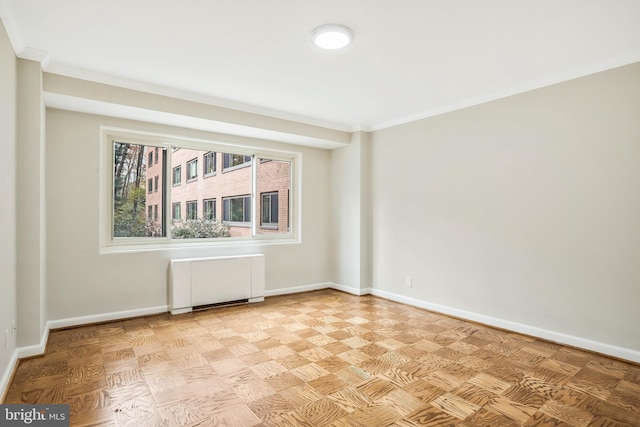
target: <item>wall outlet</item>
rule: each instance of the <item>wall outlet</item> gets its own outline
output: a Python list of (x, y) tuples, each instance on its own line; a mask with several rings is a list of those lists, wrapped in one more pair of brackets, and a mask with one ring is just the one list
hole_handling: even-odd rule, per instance
[(409, 288), (413, 287), (412, 286), (412, 278), (411, 276), (407, 276), (405, 279), (405, 286)]

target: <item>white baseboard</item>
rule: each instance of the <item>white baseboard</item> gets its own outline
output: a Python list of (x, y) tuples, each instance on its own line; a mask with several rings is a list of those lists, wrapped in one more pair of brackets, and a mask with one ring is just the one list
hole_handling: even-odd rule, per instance
[(328, 286), (330, 288), (348, 293), (359, 296), (366, 295), (371, 293), (371, 288), (357, 288), (338, 284), (334, 283), (329, 283)]
[(321, 283), (299, 286), (291, 287), (265, 291), (265, 296), (272, 296), (283, 295), (306, 292), (325, 289), (333, 289), (359, 296), (369, 294), (371, 290), (370, 288), (361, 289), (330, 282)]
[(146, 316), (155, 314), (168, 312), (168, 305), (162, 305), (164, 306), (151, 307), (139, 309), (121, 311), (117, 312), (83, 316), (71, 318), (52, 320), (48, 322), (48, 329), (55, 329), (90, 324), (117, 320), (136, 317)]
[(331, 283), (325, 282), (327, 283), (321, 283), (306, 285), (291, 287), (275, 289), (276, 290), (265, 290), (265, 297), (290, 294), (297, 293), (313, 291), (317, 290), (326, 289), (331, 287)]
[(467, 320), (543, 339), (550, 341), (599, 353), (634, 362), (640, 364), (640, 351), (634, 350), (570, 335), (515, 322), (454, 308), (377, 289), (371, 289), (371, 294), (390, 300)]
[(41, 340), (39, 344), (29, 346), (17, 347), (16, 351), (18, 358), (24, 358), (28, 357), (37, 356), (45, 353), (47, 341), (49, 336), (50, 326), (50, 322), (47, 323), (42, 333)]
[(8, 390), (9, 384), (12, 378), (13, 373), (17, 368), (17, 364), (19, 359), (18, 352), (17, 348), (13, 353), (5, 370), (0, 381), (0, 402), (2, 402), (5, 395)]

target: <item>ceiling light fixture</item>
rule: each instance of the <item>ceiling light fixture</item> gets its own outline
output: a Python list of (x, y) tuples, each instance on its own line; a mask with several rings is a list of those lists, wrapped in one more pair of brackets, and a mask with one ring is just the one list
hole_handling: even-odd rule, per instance
[(311, 33), (312, 42), (317, 46), (323, 49), (334, 50), (343, 48), (349, 45), (353, 39), (353, 31), (344, 25), (336, 24), (325, 24), (314, 29)]

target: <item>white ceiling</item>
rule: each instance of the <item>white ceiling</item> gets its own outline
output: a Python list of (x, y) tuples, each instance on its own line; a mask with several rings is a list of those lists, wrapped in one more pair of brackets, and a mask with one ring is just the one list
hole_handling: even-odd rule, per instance
[[(2, 18), (19, 57), (32, 57), (34, 52), (43, 51), (47, 56), (45, 71), (90, 79), (343, 130), (373, 130), (475, 104), (640, 60), (640, 0), (629, 0), (277, 0), (0, 0)], [(344, 51), (321, 51), (310, 44), (309, 33), (323, 23), (340, 23), (351, 27), (355, 34), (354, 43)]]

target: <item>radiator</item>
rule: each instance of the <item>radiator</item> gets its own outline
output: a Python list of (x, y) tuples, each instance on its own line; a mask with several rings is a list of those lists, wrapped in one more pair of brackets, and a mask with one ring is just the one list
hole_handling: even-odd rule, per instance
[(248, 302), (258, 302), (264, 300), (265, 283), (265, 272), (264, 254), (254, 255), (207, 258), (179, 259), (170, 261), (169, 300), (169, 307), (171, 314), (179, 314), (189, 312), (195, 309), (223, 303)]

